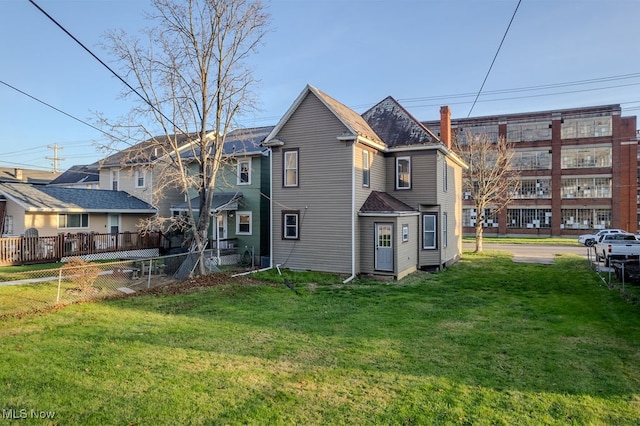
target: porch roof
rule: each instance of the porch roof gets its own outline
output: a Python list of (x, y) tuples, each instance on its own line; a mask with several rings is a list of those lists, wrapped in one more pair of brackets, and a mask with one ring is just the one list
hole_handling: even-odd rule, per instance
[(360, 209), (360, 213), (417, 213), (417, 210), (397, 199), (386, 192), (372, 191)]
[[(238, 210), (238, 202), (243, 198), (243, 194), (240, 192), (214, 192), (211, 208), (213, 212), (226, 211)], [(176, 205), (172, 205), (171, 210), (177, 212), (183, 212), (188, 211), (188, 203), (184, 202)], [(195, 197), (190, 200), (192, 206), (195, 206), (193, 211), (199, 211), (199, 197)]]

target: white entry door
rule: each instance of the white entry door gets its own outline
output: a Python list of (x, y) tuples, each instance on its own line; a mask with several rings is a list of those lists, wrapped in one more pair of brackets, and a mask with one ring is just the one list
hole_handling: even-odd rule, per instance
[(227, 241), (222, 241), (228, 239), (227, 216), (227, 212), (223, 212), (217, 216), (217, 239), (220, 245), (219, 248), (227, 248)]
[(376, 244), (375, 251), (375, 269), (383, 271), (393, 271), (393, 226), (389, 223), (378, 223), (375, 227), (375, 240)]

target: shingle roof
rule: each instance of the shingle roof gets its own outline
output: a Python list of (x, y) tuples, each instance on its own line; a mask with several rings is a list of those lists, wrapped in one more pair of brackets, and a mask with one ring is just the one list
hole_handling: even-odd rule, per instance
[(61, 175), (49, 182), (50, 185), (77, 184), (82, 184), (99, 183), (99, 172), (98, 165), (95, 163), (90, 165), (75, 165), (64, 172)]
[[(262, 151), (266, 149), (260, 145), (275, 126), (263, 126), (265, 127), (245, 128), (237, 129), (230, 132), (225, 136), (223, 154), (228, 155), (249, 155), (263, 152)], [(187, 150), (181, 154), (181, 158), (190, 158), (199, 155), (199, 146), (192, 150)], [(215, 147), (212, 143), (211, 148)]]
[[(212, 211), (225, 210), (237, 210), (237, 204), (243, 197), (242, 192), (214, 192), (214, 194), (211, 205)], [(171, 211), (184, 211), (188, 210), (188, 203), (186, 202), (171, 206)], [(199, 210), (199, 197), (194, 197), (190, 201), (195, 211)]]
[(400, 212), (414, 212), (417, 210), (388, 194), (384, 192), (376, 191), (372, 191), (368, 198), (361, 207), (360, 212), (366, 213), (367, 212), (385, 213)]
[(171, 145), (172, 141), (182, 149), (189, 146), (193, 141), (198, 139), (199, 135), (195, 133), (190, 134), (164, 135), (151, 138), (122, 150), (102, 159), (99, 163), (102, 166), (111, 165), (132, 164), (138, 164), (151, 163), (173, 152)]
[(81, 212), (143, 213), (155, 213), (156, 209), (149, 204), (123, 191), (114, 191), (91, 189), (68, 188), (53, 186), (39, 186), (27, 184), (3, 183), (0, 186), (0, 194), (18, 203), (28, 211), (37, 211), (60, 212), (68, 211)]
[(0, 167), (0, 182), (20, 183), (42, 184), (46, 184), (60, 175), (60, 173), (48, 171), (17, 168)]
[(431, 132), (428, 128), (415, 118), (393, 98), (389, 96), (364, 113), (362, 116), (371, 127), (389, 147), (406, 145), (440, 143), (438, 137)]

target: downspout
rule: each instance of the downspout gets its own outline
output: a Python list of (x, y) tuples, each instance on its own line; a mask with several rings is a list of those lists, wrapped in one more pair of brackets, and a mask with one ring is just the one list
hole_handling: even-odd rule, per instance
[(269, 247), (270, 251), (269, 256), (269, 266), (267, 269), (273, 268), (273, 210), (273, 153), (272, 149), (268, 147), (267, 149), (269, 154), (269, 168), (270, 166), (269, 175), (269, 220), (270, 218), (269, 225)]
[(355, 278), (356, 273), (355, 268), (355, 166), (356, 142), (355, 138), (352, 142), (352, 163), (351, 170), (352, 168), (351, 193), (351, 212), (350, 210), (351, 218), (351, 275), (343, 281), (343, 285), (351, 281)]

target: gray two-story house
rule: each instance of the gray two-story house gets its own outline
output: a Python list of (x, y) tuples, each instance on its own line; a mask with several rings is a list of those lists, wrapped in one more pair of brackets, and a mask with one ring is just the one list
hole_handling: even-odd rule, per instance
[[(414, 118), (392, 98), (387, 98), (361, 115), (312, 86), (307, 86), (263, 142), (271, 151), (272, 188), (271, 193), (271, 263), (285, 268), (324, 271), (348, 275), (347, 281), (359, 274), (387, 275), (399, 279), (418, 269), (441, 268), (459, 259), (461, 252), (461, 189), (463, 161), (452, 152), (446, 131), (441, 140)], [(450, 118), (448, 108), (441, 109), (444, 130)]]

